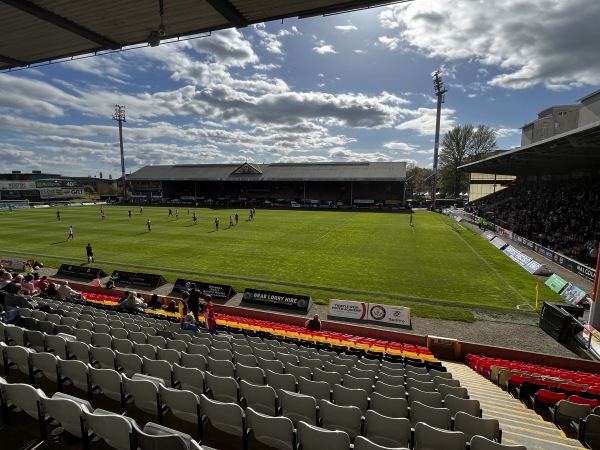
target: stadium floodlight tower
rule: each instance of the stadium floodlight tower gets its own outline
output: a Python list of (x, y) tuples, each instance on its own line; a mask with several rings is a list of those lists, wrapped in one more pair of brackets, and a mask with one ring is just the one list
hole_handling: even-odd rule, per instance
[(125, 112), (125, 106), (115, 105), (115, 111), (113, 115), (113, 120), (117, 121), (119, 125), (120, 152), (121, 158), (121, 166), (122, 178), (121, 178), (123, 194), (123, 201), (127, 200), (127, 189), (125, 167), (124, 153), (123, 138), (122, 127), (122, 123), (126, 121)]
[(439, 144), (440, 126), (441, 116), (441, 106), (445, 99), (445, 94), (449, 90), (445, 88), (439, 71), (436, 71), (433, 75), (433, 83), (437, 99), (436, 127), (435, 130), (434, 155), (433, 168), (432, 192), (431, 199), (432, 199), (431, 206), (432, 211), (435, 211), (435, 207), (437, 187), (437, 176), (438, 166)]

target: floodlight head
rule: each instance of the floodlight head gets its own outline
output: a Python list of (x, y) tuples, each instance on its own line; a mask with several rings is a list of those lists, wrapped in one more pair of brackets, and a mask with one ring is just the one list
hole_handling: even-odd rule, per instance
[(155, 47), (159, 45), (160, 43), (160, 38), (159, 31), (152, 31), (149, 36), (148, 38), (148, 42), (150, 46)]

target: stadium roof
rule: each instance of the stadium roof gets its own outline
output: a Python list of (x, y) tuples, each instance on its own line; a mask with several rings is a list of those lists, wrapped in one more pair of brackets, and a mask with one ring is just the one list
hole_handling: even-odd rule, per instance
[[(91, 55), (160, 43), (198, 37), (212, 31), (230, 28), (243, 28), (252, 24), (295, 17), (302, 18), (333, 14), (403, 2), (411, 0), (285, 0), (60, 0), (0, 0), (0, 15), (4, 29), (0, 44), (0, 71), (63, 60), (84, 55)], [(164, 35), (158, 36), (160, 23), (164, 24)], [(161, 20), (161, 9), (165, 12)]]
[(146, 166), (126, 177), (131, 181), (406, 181), (406, 162), (350, 162), (350, 163), (270, 164), (208, 164), (161, 166)]
[(461, 166), (458, 168), (465, 172), (523, 176), (533, 174), (549, 174), (583, 170), (587, 171), (600, 169), (600, 122), (597, 122), (514, 150), (501, 152), (496, 155), (483, 160)]

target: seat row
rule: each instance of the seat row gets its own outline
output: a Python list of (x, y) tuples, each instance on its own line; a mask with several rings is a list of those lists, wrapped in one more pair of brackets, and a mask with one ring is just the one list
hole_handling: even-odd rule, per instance
[[(36, 389), (27, 384), (7, 382), (4, 378), (0, 378), (0, 398), (5, 423), (10, 425), (11, 413), (19, 408), (38, 421), (40, 437), (44, 440), (48, 438), (47, 428), (49, 423), (56, 421), (70, 434), (82, 439), (83, 448), (87, 450), (92, 439), (101, 438), (111, 447), (119, 449), (190, 450), (206, 450), (210, 448), (200, 446), (190, 435), (153, 423), (148, 423), (142, 428), (132, 418), (101, 409), (94, 409), (88, 401), (58, 391), (49, 397), (40, 389)], [(166, 394), (162, 397), (169, 402), (177, 403)], [(182, 391), (175, 391), (175, 396)]]

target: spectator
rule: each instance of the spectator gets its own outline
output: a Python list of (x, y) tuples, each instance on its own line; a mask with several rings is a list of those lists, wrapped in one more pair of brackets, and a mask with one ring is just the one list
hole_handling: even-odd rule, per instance
[(132, 291), (123, 302), (119, 303), (124, 307), (129, 310), (136, 311), (143, 311), (145, 304), (142, 298), (138, 297), (136, 292)]
[(176, 312), (178, 311), (178, 307), (175, 301), (176, 300), (170, 300), (169, 304), (162, 307), (165, 311), (172, 312)]
[(12, 283), (10, 287), (4, 294), (4, 308), (8, 311), (20, 307), (32, 309), (36, 309), (38, 305), (32, 297), (24, 295), (19, 293), (21, 290), (21, 285), (18, 283)]
[(21, 293), (25, 294), (26, 295), (32, 295), (36, 289), (35, 288), (33, 281), (33, 275), (31, 274), (27, 274), (24, 278), (21, 284)]
[(100, 280), (100, 276), (98, 275), (96, 275), (96, 276), (93, 280), (92, 284), (93, 286), (98, 288), (102, 287), (102, 285)]
[(205, 326), (210, 334), (217, 334), (217, 326), (215, 314), (214, 309), (214, 305), (212, 301), (212, 297), (209, 295), (204, 295), (200, 300), (200, 301), (204, 307)]
[(105, 286), (106, 289), (111, 289), (115, 288), (115, 285), (113, 277), (111, 275), (108, 280)]
[(83, 296), (79, 293), (71, 288), (68, 284), (68, 281), (63, 281), (58, 290), (58, 295), (59, 299), (74, 302), (83, 302)]
[(321, 331), (321, 322), (318, 314), (314, 314), (314, 315), (313, 319), (310, 319), (305, 322), (305, 326), (307, 330), (312, 331)]
[(185, 317), (184, 321), (182, 324), (182, 330), (191, 330), (195, 332), (193, 333), (197, 333), (199, 330), (197, 326), (194, 322), (195, 320), (193, 315), (188, 313)]
[(159, 299), (157, 294), (153, 294), (146, 306), (149, 308), (154, 309), (158, 309), (163, 307), (162, 303)]

